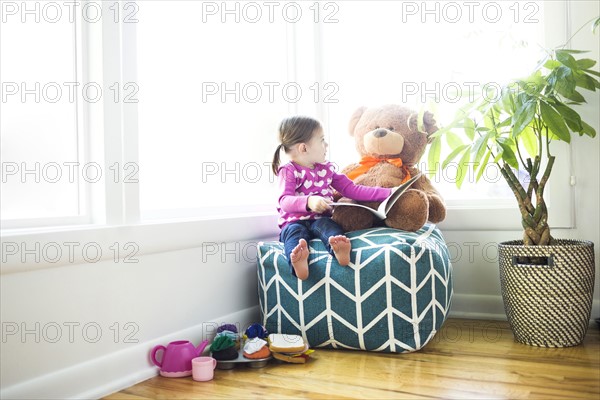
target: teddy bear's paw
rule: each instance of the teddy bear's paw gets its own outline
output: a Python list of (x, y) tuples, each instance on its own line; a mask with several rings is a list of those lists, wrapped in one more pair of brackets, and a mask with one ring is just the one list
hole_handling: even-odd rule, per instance
[(401, 197), (391, 209), (385, 222), (386, 225), (392, 228), (408, 231), (417, 231), (427, 222), (429, 215), (429, 205), (427, 197), (425, 193), (419, 190), (415, 190), (411, 189), (401, 196)]
[(446, 216), (446, 208), (443, 201), (439, 196), (435, 195), (429, 195), (429, 216), (428, 220), (434, 223), (440, 222), (444, 220)]

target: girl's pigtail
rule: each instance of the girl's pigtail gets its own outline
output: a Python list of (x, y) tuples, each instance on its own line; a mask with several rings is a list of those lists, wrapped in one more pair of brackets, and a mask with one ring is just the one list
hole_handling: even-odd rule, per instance
[(279, 175), (278, 174), (279, 167), (280, 163), (280, 152), (283, 146), (281, 143), (277, 148), (274, 154), (272, 165), (272, 170), (275, 176)]

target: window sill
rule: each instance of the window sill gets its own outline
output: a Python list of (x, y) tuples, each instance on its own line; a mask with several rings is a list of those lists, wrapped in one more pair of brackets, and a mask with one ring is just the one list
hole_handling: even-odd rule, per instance
[(199, 218), (192, 220), (173, 220), (130, 225), (108, 226), (88, 225), (48, 228), (13, 230), (2, 231), (2, 264), (0, 268), (0, 275), (55, 267), (111, 261), (118, 263), (138, 263), (141, 256), (158, 253), (205, 246), (213, 246), (223, 243), (244, 242), (277, 236), (277, 216), (272, 213), (257, 213), (255, 214), (213, 218)]
[[(111, 261), (118, 263), (138, 263), (141, 256), (158, 253), (207, 246), (213, 247), (226, 243), (238, 243), (273, 238), (278, 235), (277, 215), (271, 212), (257, 212), (252, 214), (207, 216), (193, 219), (186, 218), (144, 222), (140, 224), (108, 226), (94, 225), (79, 225), (6, 230), (2, 230), (2, 264), (0, 268), (0, 275), (55, 267)], [(450, 206), (445, 220), (437, 225), (443, 231), (521, 231), (520, 216), (516, 207), (507, 208), (491, 207), (482, 208)], [(553, 222), (553, 228), (571, 228), (570, 219), (564, 215)]]

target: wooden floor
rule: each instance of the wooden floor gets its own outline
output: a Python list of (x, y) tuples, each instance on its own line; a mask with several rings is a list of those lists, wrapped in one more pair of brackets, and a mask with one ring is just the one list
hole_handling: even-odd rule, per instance
[(442, 330), (424, 349), (414, 353), (392, 355), (357, 351), (327, 350), (317, 349), (308, 363), (303, 365), (281, 363), (272, 360), (265, 368), (255, 369), (239, 366), (232, 370), (215, 370), (215, 380), (208, 382), (196, 382), (189, 378), (170, 379), (158, 376), (110, 396), (106, 399), (140, 399), (285, 398), (424, 398), (487, 399), (502, 398), (519, 399), (523, 398), (556, 399), (600, 399), (600, 334), (596, 325), (591, 326), (582, 346), (558, 349), (539, 348), (521, 344), (515, 342), (506, 322), (449, 319)]

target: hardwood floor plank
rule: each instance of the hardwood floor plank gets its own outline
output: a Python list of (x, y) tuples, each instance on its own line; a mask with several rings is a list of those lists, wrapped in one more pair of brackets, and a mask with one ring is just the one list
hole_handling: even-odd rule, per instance
[(522, 399), (600, 399), (600, 333), (596, 327), (591, 327), (582, 345), (570, 348), (541, 348), (515, 343), (507, 322), (449, 319), (435, 338), (423, 349), (415, 353), (392, 354), (343, 350), (317, 349), (307, 364), (299, 365), (273, 361), (263, 368), (255, 369), (239, 366), (231, 370), (215, 370), (215, 380), (208, 382), (196, 382), (189, 378), (171, 379), (158, 376), (105, 398), (110, 400), (125, 399), (256, 398), (330, 398), (425, 399), (436, 398), (459, 399), (501, 398)]

